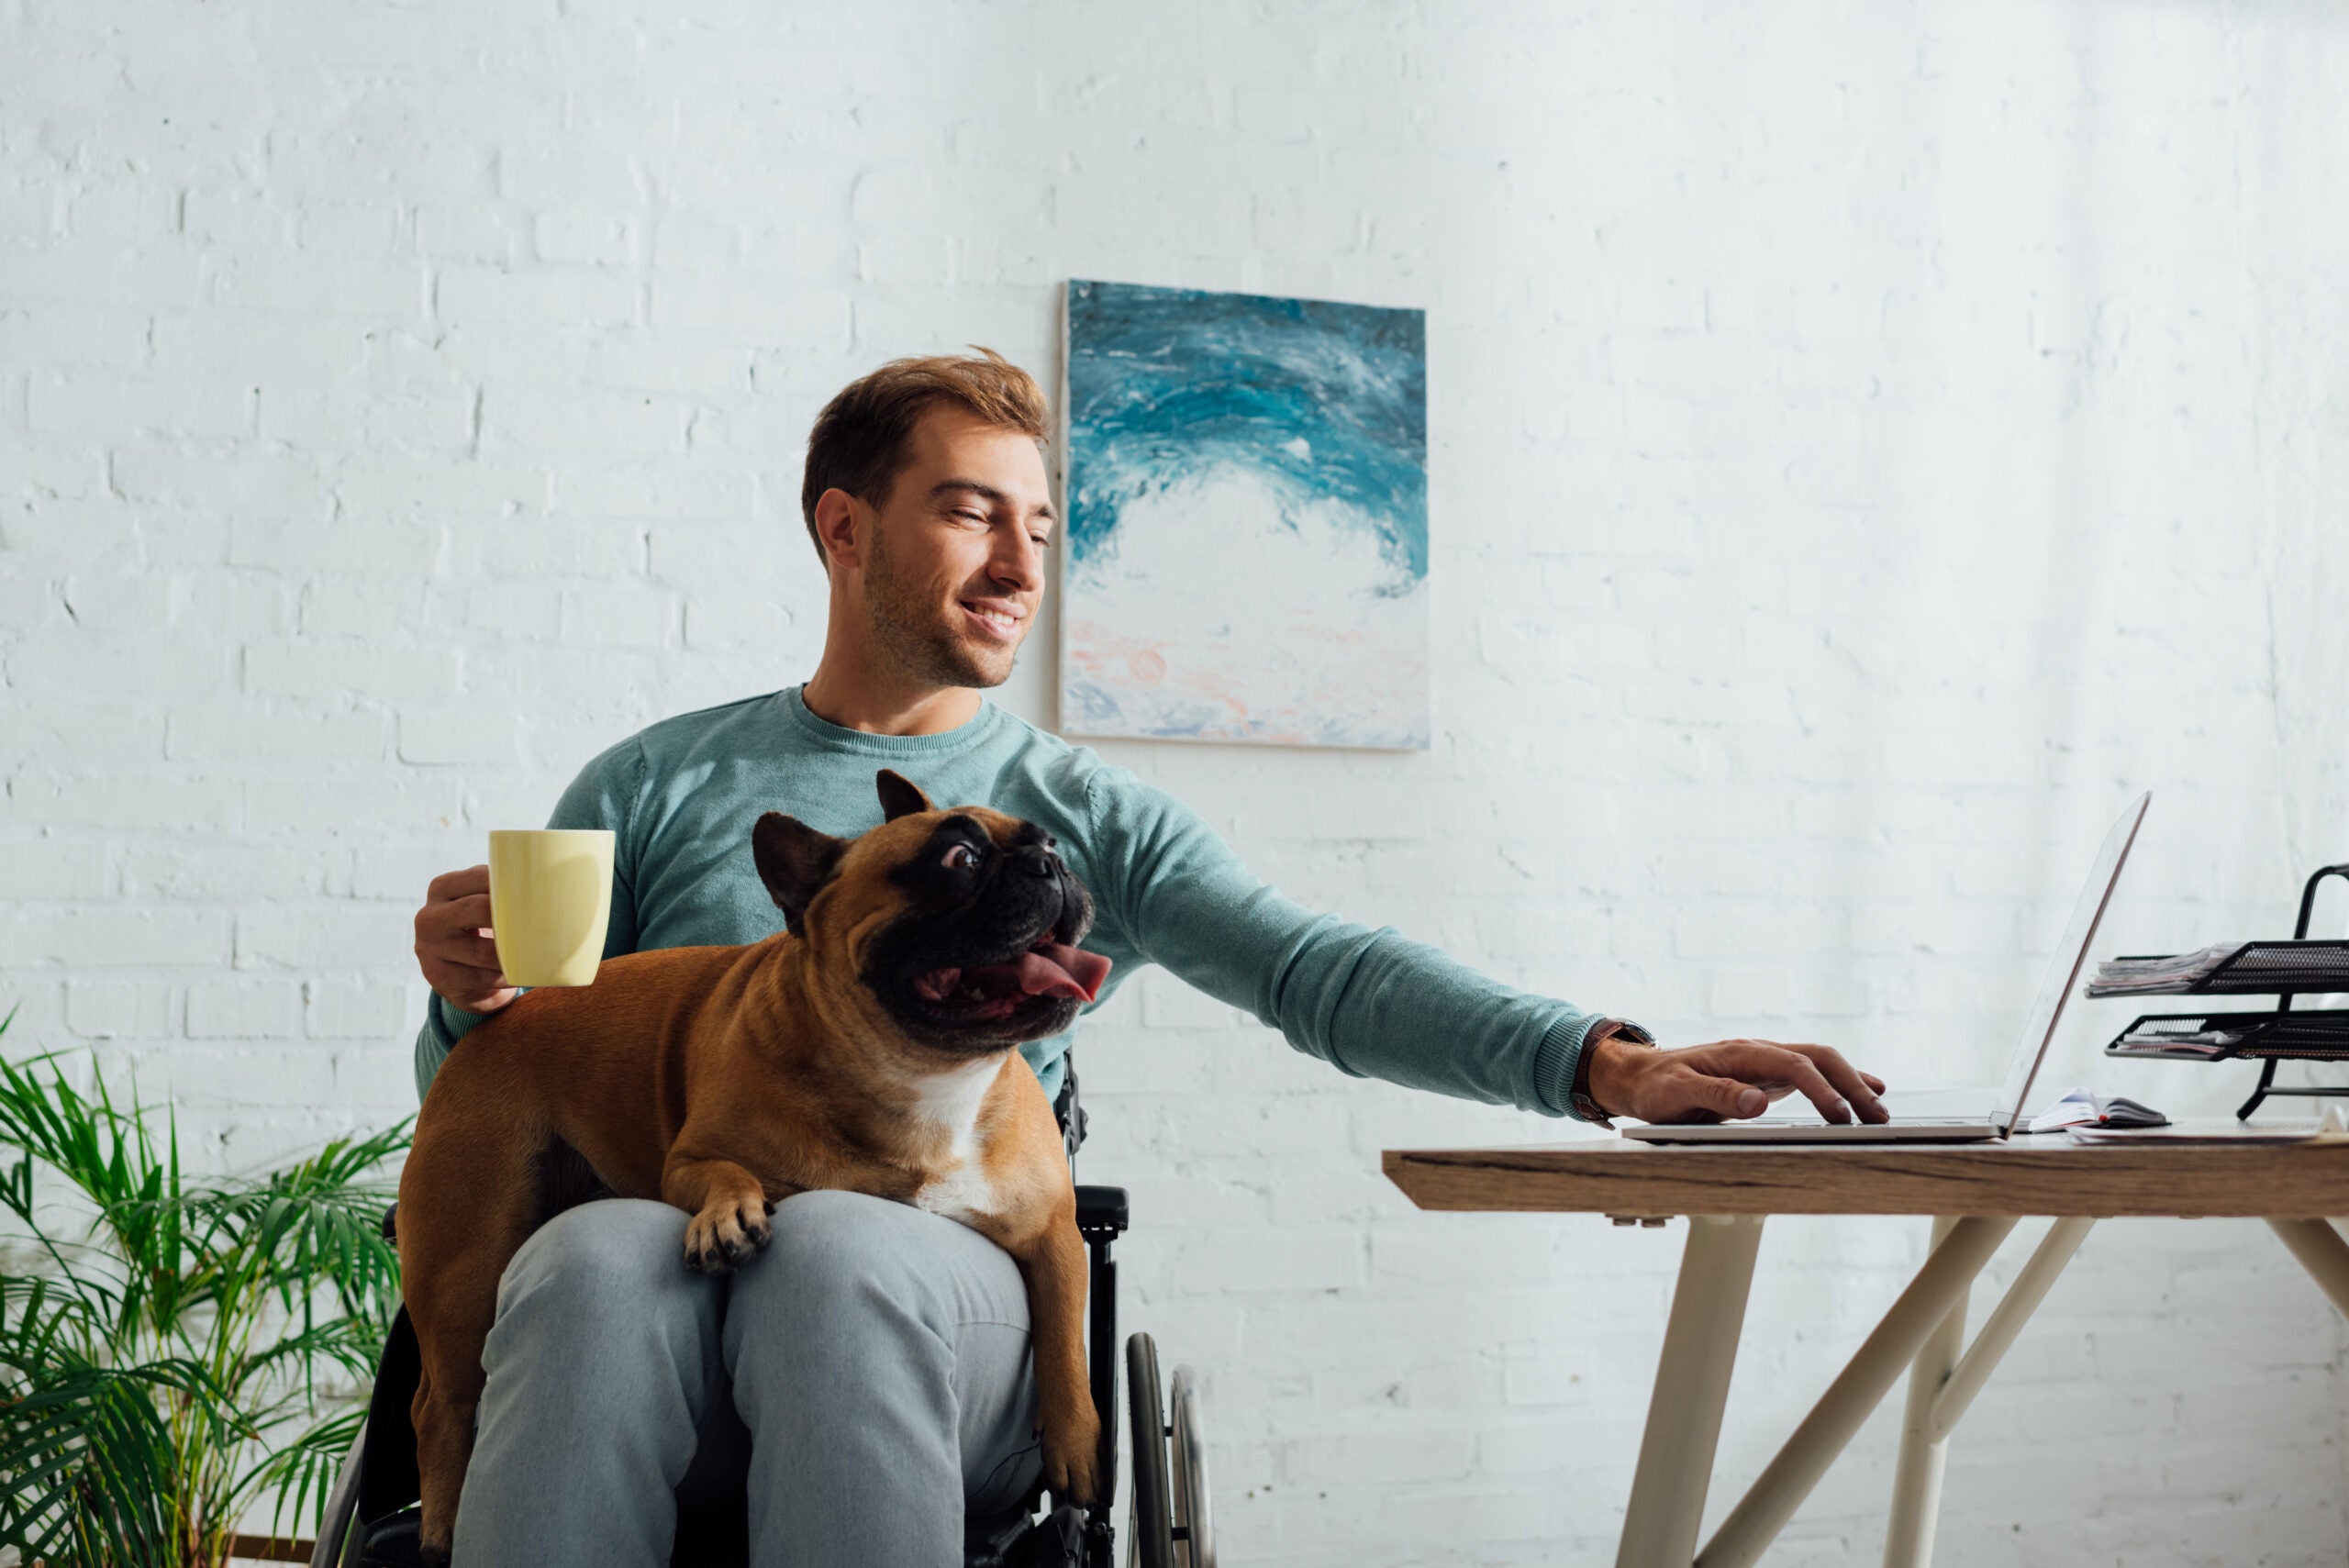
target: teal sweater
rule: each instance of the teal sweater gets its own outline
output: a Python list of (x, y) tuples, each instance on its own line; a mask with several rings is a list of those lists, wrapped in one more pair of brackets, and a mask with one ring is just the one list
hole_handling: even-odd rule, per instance
[[(1292, 1046), (1347, 1073), (1564, 1117), (1583, 1038), (1600, 1016), (1501, 984), (1386, 927), (1375, 930), (1300, 906), (1255, 879), (1208, 825), (1174, 797), (985, 701), (975, 717), (947, 733), (896, 737), (848, 729), (814, 716), (794, 687), (657, 722), (591, 760), (554, 806), (548, 827), (616, 831), (615, 874), (605, 956), (675, 946), (753, 943), (781, 929), (782, 917), (753, 866), (750, 829), (762, 811), (780, 809), (835, 836), (855, 836), (882, 820), (874, 776), (883, 766), (901, 772), (941, 805), (984, 804), (1045, 827), (1096, 901), (1097, 923), (1083, 946), (1114, 961), (1099, 1004), (1149, 962), (1279, 1030)], [(419, 1095), (462, 1035), (482, 1018), (432, 994), (415, 1052)], [(1057, 1096), (1074, 1030), (1021, 1047), (1049, 1096)]]

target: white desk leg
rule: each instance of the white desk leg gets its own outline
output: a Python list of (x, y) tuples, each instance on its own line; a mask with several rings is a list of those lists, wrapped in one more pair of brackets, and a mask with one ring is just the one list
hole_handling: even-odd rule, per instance
[(2328, 1220), (2318, 1218), (2270, 1218), (2267, 1222), (2296, 1258), (2344, 1314), (2349, 1314), (2349, 1244)]
[(2017, 1222), (2013, 1217), (1975, 1217), (1959, 1219), (1862, 1346), (1716, 1531), (1697, 1561), (1698, 1568), (1751, 1568), (1943, 1319)]
[(1981, 1328), (1932, 1402), (1931, 1432), (1936, 1441), (1945, 1440), (1953, 1429), (2097, 1221), (2091, 1217), (2066, 1217), (2054, 1221), (2000, 1301), (1984, 1319)]
[[(1936, 1398), (1963, 1350), (1969, 1289), (1961, 1286), (1949, 1311), (1924, 1341), (1912, 1364), (1883, 1562), (1886, 1568), (1923, 1568), (1931, 1560), (1946, 1456), (1946, 1432), (1936, 1437)], [(1954, 1216), (1934, 1218), (1930, 1245), (1938, 1248), (1957, 1223)]]
[(1692, 1216), (1617, 1559), (1618, 1568), (1689, 1568), (1694, 1553), (1763, 1223), (1761, 1216)]

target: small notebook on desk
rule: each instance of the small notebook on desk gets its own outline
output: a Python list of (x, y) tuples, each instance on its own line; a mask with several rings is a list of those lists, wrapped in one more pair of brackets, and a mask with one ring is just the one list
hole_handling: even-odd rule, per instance
[(2168, 1125), (2168, 1118), (2160, 1112), (2133, 1100), (2119, 1096), (2100, 1096), (2084, 1087), (2068, 1090), (2029, 1123), (2030, 1133), (2043, 1133), (2077, 1126), (2118, 1128), (2155, 1128)]

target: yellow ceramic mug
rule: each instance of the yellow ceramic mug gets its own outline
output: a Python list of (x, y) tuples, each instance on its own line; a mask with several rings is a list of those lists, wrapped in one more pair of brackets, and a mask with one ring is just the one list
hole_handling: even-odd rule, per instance
[(607, 829), (492, 829), (489, 851), (493, 933), (506, 984), (517, 986), (581, 986), (593, 984), (605, 942), (610, 906), (615, 833)]

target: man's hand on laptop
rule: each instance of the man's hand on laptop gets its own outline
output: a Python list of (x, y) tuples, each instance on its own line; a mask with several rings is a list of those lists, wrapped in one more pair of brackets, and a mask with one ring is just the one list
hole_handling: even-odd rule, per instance
[(477, 1014), (498, 1011), (521, 993), (505, 983), (490, 926), (489, 871), (486, 863), (435, 876), (429, 885), (427, 900), (415, 917), (415, 951), (427, 984), (454, 1006)]
[(1740, 1039), (1668, 1051), (1612, 1034), (1596, 1043), (1587, 1080), (1589, 1095), (1610, 1116), (1628, 1116), (1651, 1123), (1705, 1123), (1758, 1116), (1774, 1101), (1799, 1090), (1829, 1123), (1885, 1122), (1890, 1116), (1878, 1098), (1887, 1086), (1882, 1080), (1852, 1067), (1838, 1051), (1824, 1046)]

